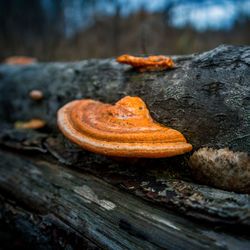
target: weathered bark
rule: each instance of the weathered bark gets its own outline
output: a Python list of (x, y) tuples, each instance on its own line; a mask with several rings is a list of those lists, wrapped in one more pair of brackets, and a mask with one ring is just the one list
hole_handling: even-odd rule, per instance
[(6, 199), (2, 196), (0, 196), (0, 235), (1, 249), (38, 249), (42, 250), (59, 249), (98, 249), (98, 246), (80, 234), (75, 230), (52, 214), (39, 214), (20, 207), (17, 203)]
[[(33, 160), (26, 161), (10, 154), (1, 152), (0, 156), (2, 160), (1, 164), (0, 187), (1, 192), (13, 199), (21, 202), (22, 206), (27, 207), (39, 214), (47, 215), (46, 220), (67, 225), (69, 233), (78, 232), (100, 247), (114, 249), (157, 249), (161, 248), (170, 249), (222, 249), (226, 247), (233, 250), (236, 245), (240, 250), (249, 247), (249, 241), (247, 234), (241, 231), (237, 240), (237, 226), (232, 226), (233, 236), (220, 232), (221, 228), (217, 230), (210, 226), (202, 226), (194, 222), (189, 221), (159, 207), (151, 206), (144, 201), (131, 196), (110, 185), (99, 179), (85, 173), (81, 173), (50, 163), (46, 160), (35, 160), (35, 164), (32, 163)], [(46, 225), (41, 226), (41, 215), (40, 219), (29, 220), (33, 227), (38, 227), (39, 231), (36, 230), (33, 234), (44, 235), (48, 229)], [(5, 211), (14, 213), (12, 209), (4, 204)], [(18, 218), (21, 216), (19, 211), (14, 211)]]
[[(135, 164), (127, 162), (117, 162), (104, 156), (91, 153), (81, 149), (71, 143), (61, 135), (56, 126), (56, 110), (72, 99), (91, 98), (112, 104), (125, 95), (140, 96), (146, 103), (154, 119), (159, 122), (182, 132), (195, 149), (204, 146), (223, 147), (227, 146), (234, 150), (249, 152), (250, 144), (249, 111), (250, 47), (220, 46), (214, 50), (200, 54), (187, 56), (174, 56), (175, 69), (159, 72), (139, 73), (126, 66), (117, 64), (114, 59), (97, 60), (93, 59), (74, 63), (40, 63), (26, 67), (0, 66), (0, 145), (3, 151), (0, 151), (0, 192), (3, 211), (9, 211), (13, 204), (5, 197), (9, 197), (24, 209), (26, 214), (33, 214), (39, 217), (43, 214), (52, 214), (48, 217), (57, 227), (62, 221), (66, 224), (66, 230), (73, 233), (77, 242), (84, 242), (91, 250), (96, 245), (100, 247), (137, 249), (146, 244), (149, 248), (187, 249), (196, 248), (220, 248), (224, 247), (249, 248), (249, 237), (242, 235), (243, 243), (241, 243), (236, 232), (232, 232), (233, 240), (226, 230), (250, 228), (250, 196), (211, 188), (193, 183), (192, 177), (186, 163), (189, 155), (163, 159), (143, 159)], [(21, 131), (13, 128), (13, 122), (29, 120), (33, 118), (41, 118), (47, 122), (47, 127), (40, 131)], [(44, 99), (40, 101), (29, 100), (28, 93), (35, 88), (43, 91)], [(211, 231), (213, 227), (201, 225), (205, 221), (217, 226), (229, 225), (218, 231)], [(37, 228), (36, 221), (32, 221), (29, 228)], [(138, 196), (155, 203), (148, 203), (138, 198)], [(121, 188), (136, 195), (124, 193)], [(164, 209), (164, 207), (173, 210), (176, 214)], [(20, 221), (14, 220), (17, 228)], [(185, 214), (187, 218), (182, 218), (179, 214)], [(44, 234), (37, 229), (38, 236)], [(78, 246), (73, 239), (72, 246)], [(3, 216), (4, 225), (8, 224)], [(81, 174), (76, 169), (82, 169)], [(11, 213), (5, 213), (11, 218)], [(221, 243), (222, 237), (226, 240)], [(190, 228), (196, 228), (195, 232)]]

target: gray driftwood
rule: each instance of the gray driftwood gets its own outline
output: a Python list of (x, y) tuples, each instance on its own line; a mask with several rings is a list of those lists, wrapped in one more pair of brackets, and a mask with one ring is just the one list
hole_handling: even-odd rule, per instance
[[(117, 162), (104, 156), (84, 151), (71, 143), (61, 135), (56, 126), (56, 111), (64, 104), (74, 99), (90, 98), (113, 104), (125, 95), (140, 96), (146, 103), (154, 119), (159, 122), (182, 132), (195, 149), (203, 146), (228, 147), (236, 151), (249, 152), (250, 139), (249, 112), (250, 47), (224, 46), (207, 52), (186, 56), (173, 56), (175, 67), (171, 70), (159, 72), (138, 73), (128, 66), (117, 64), (114, 59), (90, 60), (72, 63), (41, 63), (23, 67), (0, 65), (0, 172), (0, 192), (1, 208), (0, 226), (4, 225), (9, 231), (26, 236), (26, 242), (30, 244), (36, 239), (38, 244), (46, 247), (54, 245), (63, 248), (67, 245), (76, 248), (82, 244), (92, 250), (96, 247), (116, 249), (146, 249), (164, 248), (171, 249), (249, 249), (250, 243), (248, 232), (250, 225), (250, 195), (223, 191), (194, 183), (186, 163), (189, 155), (163, 159), (141, 160), (135, 164), (128, 162)], [(14, 121), (26, 121), (34, 118), (41, 118), (47, 122), (47, 127), (40, 131), (21, 131), (13, 128)], [(43, 91), (44, 99), (40, 101), (29, 100), (28, 93), (35, 88)]]

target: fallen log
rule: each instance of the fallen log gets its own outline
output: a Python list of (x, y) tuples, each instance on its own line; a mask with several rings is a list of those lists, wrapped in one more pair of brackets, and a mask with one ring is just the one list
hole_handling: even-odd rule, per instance
[[(62, 247), (71, 246), (76, 249), (80, 248), (96, 249), (95, 247), (113, 249), (223, 249), (248, 249), (250, 242), (247, 230), (234, 224), (231, 228), (230, 234), (226, 234), (224, 229), (218, 223), (216, 230), (213, 225), (204, 225), (198, 220), (193, 222), (159, 206), (153, 206), (144, 201), (124, 192), (100, 179), (86, 173), (73, 170), (50, 163), (46, 159), (32, 159), (28, 156), (29, 161), (5, 152), (0, 152), (1, 164), (0, 187), (1, 192), (16, 203), (1, 198), (1, 207), (2, 217), (0, 221), (4, 222), (6, 230), (11, 221), (16, 231), (26, 236), (27, 242), (37, 242), (36, 248), (41, 245), (49, 246), (53, 245)], [(54, 234), (58, 235), (58, 238), (49, 233), (54, 229)], [(245, 203), (243, 195), (241, 202)]]
[[(127, 162), (117, 162), (107, 157), (88, 152), (74, 145), (62, 136), (56, 125), (56, 112), (64, 104), (75, 99), (89, 98), (108, 103), (114, 103), (125, 95), (138, 96), (145, 101), (153, 118), (164, 125), (181, 131), (195, 149), (205, 146), (218, 148), (227, 147), (235, 151), (250, 152), (249, 104), (250, 46), (227, 46), (223, 45), (211, 51), (185, 56), (172, 56), (175, 67), (168, 71), (139, 73), (128, 66), (117, 64), (114, 59), (92, 59), (80, 62), (68, 63), (39, 63), (28, 66), (0, 66), (0, 130), (1, 162), (0, 191), (3, 210), (10, 211), (14, 200), (23, 209), (27, 209), (24, 213), (37, 215), (50, 214), (48, 221), (55, 221), (56, 227), (63, 222), (73, 234), (79, 233), (79, 241), (91, 247), (128, 248), (137, 249), (145, 243), (151, 248), (164, 247), (171, 249), (183, 248), (187, 249), (208, 247), (213, 248), (232, 247), (228, 230), (233, 230), (234, 243), (241, 249), (250, 245), (248, 235), (243, 235), (242, 245), (234, 228), (250, 228), (250, 200), (249, 195), (220, 190), (195, 183), (187, 165), (188, 155), (164, 159), (142, 159), (134, 164)], [(38, 131), (17, 129), (13, 126), (16, 121), (28, 121), (38, 117), (46, 122), (46, 127)], [(196, 240), (185, 236), (190, 229), (189, 223), (194, 223), (197, 230)], [(40, 100), (29, 99), (29, 93), (33, 90), (40, 90), (44, 97)], [(186, 230), (178, 230), (175, 222), (181, 220)], [(213, 226), (205, 225), (206, 230), (210, 232), (204, 237), (203, 222), (209, 222)], [(161, 220), (170, 216), (171, 210), (177, 213), (166, 222)], [(222, 233), (213, 229), (214, 225), (222, 227)], [(222, 245), (220, 241), (225, 232), (226, 239)], [(71, 176), (71, 181), (65, 180), (64, 175)], [(175, 245), (170, 241), (170, 237), (175, 237)], [(110, 216), (102, 211), (115, 213)], [(77, 217), (84, 211), (84, 218)], [(130, 212), (123, 207), (125, 202)], [(71, 209), (75, 215), (69, 216)], [(140, 212), (135, 207), (140, 207)], [(129, 214), (129, 218), (124, 215)]]
[[(195, 149), (205, 146), (220, 147), (229, 147), (235, 151), (249, 151), (250, 146), (249, 141), (250, 132), (249, 125), (249, 83), (250, 47), (228, 46), (223, 45), (213, 50), (188, 56), (172, 56), (175, 67), (167, 71), (139, 73), (128, 66), (116, 63), (114, 59), (93, 59), (72, 63), (39, 63), (28, 66), (1, 66), (0, 73), (1, 77), (0, 92), (0, 112), (2, 119), (12, 122), (39, 118), (45, 121), (50, 128), (56, 128), (56, 113), (58, 109), (68, 102), (75, 99), (93, 99), (108, 103), (114, 103), (126, 95), (139, 96), (147, 105), (153, 118), (160, 123), (178, 130), (182, 132)], [(43, 100), (37, 102), (29, 98), (29, 92), (35, 89), (41, 90), (44, 96)]]

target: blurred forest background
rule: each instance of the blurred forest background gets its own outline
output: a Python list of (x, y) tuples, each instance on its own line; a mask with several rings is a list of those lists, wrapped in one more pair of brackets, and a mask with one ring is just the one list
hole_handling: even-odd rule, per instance
[(250, 0), (219, 0), (215, 1), (207, 0), (91, 0), (0, 0), (0, 61), (9, 56), (20, 55), (35, 57), (40, 61), (67, 61), (80, 60), (88, 58), (97, 58), (112, 57), (127, 53), (136, 55), (145, 54), (161, 54), (165, 55), (190, 53), (208, 50), (222, 44), (250, 45)]

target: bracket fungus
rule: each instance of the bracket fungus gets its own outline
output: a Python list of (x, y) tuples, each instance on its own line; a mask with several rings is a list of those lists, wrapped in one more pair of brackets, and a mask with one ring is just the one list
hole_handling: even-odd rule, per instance
[(121, 56), (117, 58), (117, 62), (121, 63), (122, 64), (128, 64), (132, 66), (141, 72), (150, 71), (159, 71), (167, 69), (173, 66), (173, 62), (171, 58), (163, 56), (150, 56), (146, 58), (142, 57), (136, 57), (129, 55), (121, 55)]
[(226, 190), (231, 191), (242, 193), (246, 193), (250, 194), (250, 161), (246, 152), (235, 152), (231, 151), (227, 148), (220, 149), (216, 149), (204, 147), (195, 152), (190, 158), (189, 165), (192, 170), (193, 175), (195, 179), (201, 183), (219, 188)]
[(23, 56), (11, 56), (13, 57), (9, 57), (4, 60), (3, 63), (9, 65), (27, 65), (32, 64), (37, 62), (37, 59), (35, 58)]
[(33, 119), (27, 122), (23, 122), (19, 121), (15, 122), (14, 127), (18, 129), (38, 129), (43, 128), (46, 124), (47, 123), (39, 119)]
[(144, 102), (138, 97), (134, 97), (126, 96), (114, 105), (106, 104), (96, 101), (88, 99), (84, 100), (76, 100), (69, 103), (62, 107), (58, 112), (58, 124), (59, 128), (66, 137), (73, 142), (83, 148), (93, 152), (110, 156), (120, 157), (141, 158), (158, 158), (169, 157), (186, 153), (192, 149), (192, 145), (188, 143), (182, 134), (176, 130), (165, 127), (157, 123), (152, 119)]

